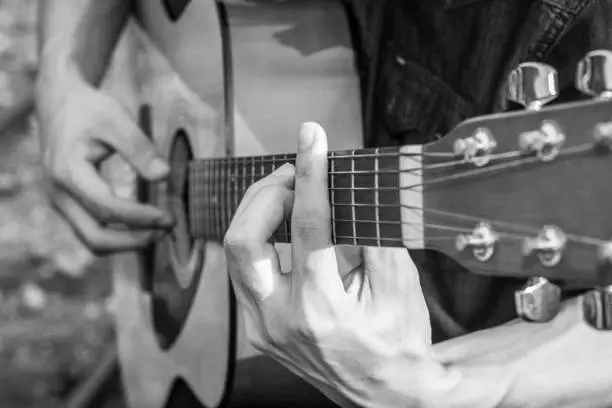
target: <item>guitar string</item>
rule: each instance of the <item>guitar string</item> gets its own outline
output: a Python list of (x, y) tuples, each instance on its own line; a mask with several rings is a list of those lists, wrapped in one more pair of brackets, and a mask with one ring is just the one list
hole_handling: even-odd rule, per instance
[[(609, 241), (583, 235), (563, 233), (568, 241), (597, 246), (603, 245), (609, 242)], [(527, 235), (515, 233), (495, 231), (496, 236), (515, 239), (534, 238), (540, 230), (537, 228), (524, 226), (525, 233), (533, 232), (533, 235)], [(473, 229), (462, 227), (456, 227), (448, 225), (443, 225), (426, 222), (422, 224), (423, 228), (428, 228), (471, 234)], [(418, 230), (420, 226), (413, 223), (398, 220), (396, 221), (377, 221), (383, 225), (402, 226), (406, 225), (414, 228)], [(378, 222), (373, 220), (351, 219), (341, 219), (337, 218), (330, 221), (333, 222), (344, 222), (368, 224)], [(436, 212), (446, 215), (453, 215), (452, 213), (433, 209), (426, 209), (414, 207), (409, 208), (415, 211)], [(372, 237), (354, 236), (353, 238), (364, 240), (373, 240), (388, 241), (393, 239), (386, 237)], [(516, 229), (517, 225), (510, 223), (491, 220), (492, 225), (496, 224), (500, 226), (504, 224), (508, 227)], [(465, 218), (479, 219), (476, 217), (466, 215)], [(285, 225), (283, 231), (287, 233)], [(397, 238), (401, 241), (403, 239)]]
[[(439, 210), (432, 208), (425, 208), (403, 204), (387, 204), (381, 203), (377, 204), (373, 203), (350, 203), (330, 202), (330, 207), (352, 207), (379, 208), (400, 209), (404, 208), (409, 210), (425, 212), (437, 215), (469, 221), (478, 222), (482, 221), (482, 217), (454, 212)], [(507, 228), (523, 230), (525, 232), (534, 233), (538, 231), (537, 227), (530, 226), (501, 220), (487, 220), (486, 221), (497, 226)], [(203, 204), (203, 203), (210, 204), (213, 206), (218, 206), (220, 201), (208, 198), (198, 199), (198, 203)], [(364, 220), (355, 220), (355, 222), (361, 222)], [(233, 206), (237, 207), (237, 203)]]
[[(442, 214), (452, 218), (461, 218), (467, 220), (479, 221), (481, 218), (471, 215), (458, 213), (446, 212), (430, 208), (411, 208), (412, 210), (421, 211), (425, 211), (433, 213)], [(536, 231), (536, 228), (525, 225), (497, 220), (489, 220), (490, 223), (509, 228), (515, 228), (524, 229), (527, 231)], [(490, 171), (491, 167), (483, 169), (475, 170), (466, 173), (469, 175), (479, 174), (482, 172), (500, 170), (499, 165)], [(329, 203), (333, 206), (374, 206), (370, 204), (344, 203), (337, 203)], [(413, 189), (426, 184), (416, 184), (411, 186), (407, 186), (392, 188), (394, 190), (400, 190)], [(379, 207), (397, 208), (402, 204), (380, 204)], [(199, 203), (210, 203), (216, 206), (218, 203), (212, 200), (206, 199), (200, 199)], [(522, 160), (524, 161), (531, 162), (535, 160), (540, 160), (537, 158), (530, 158)], [(508, 167), (515, 165), (514, 163), (507, 163)], [(437, 181), (443, 181), (443, 179), (437, 179)], [(456, 176), (449, 176), (450, 178), (454, 178)], [(354, 188), (347, 188), (348, 190), (352, 190)], [(373, 187), (371, 191), (376, 191)], [(579, 150), (580, 146), (575, 149)]]
[[(201, 159), (192, 162), (194, 166), (214, 166), (219, 164), (225, 166), (253, 164), (260, 166), (269, 163), (277, 163), (281, 165), (288, 162), (294, 164), (295, 160), (295, 154), (289, 155), (267, 156), (252, 156), (225, 158)], [(395, 158), (406, 157), (451, 157), (456, 158), (460, 155), (453, 153), (390, 153), (383, 152), (379, 153), (374, 153), (347, 155), (331, 155), (327, 158), (331, 161), (337, 161), (341, 159), (373, 158), (377, 159), (385, 157)], [(423, 169), (441, 168), (466, 164), (465, 157), (457, 160), (433, 164), (415, 168), (414, 170), (408, 169), (404, 171), (411, 171)], [(522, 155), (521, 150), (515, 150), (502, 153), (495, 153), (488, 156), (489, 160), (494, 160), (512, 158)], [(368, 173), (371, 171), (363, 170)]]
[[(522, 156), (511, 161), (470, 170), (416, 184), (405, 186), (399, 186), (398, 190), (411, 190), (420, 187), (424, 187), (446, 181), (456, 180), (462, 178), (481, 175), (522, 165), (542, 161), (538, 156)], [(355, 175), (374, 176), (382, 174), (400, 174), (422, 170), (426, 170), (431, 167), (436, 168), (442, 167), (432, 167), (437, 165), (431, 165), (427, 166), (417, 167), (411, 169), (362, 170), (328, 171), (329, 176), (340, 175)], [(561, 150), (556, 157), (586, 152), (595, 146), (589, 143)], [(221, 177), (222, 184), (231, 187), (228, 181), (235, 180), (249, 179), (256, 181), (253, 174), (223, 174)], [(463, 160), (443, 163), (439, 164), (447, 167), (453, 165), (453, 166), (467, 163)], [(506, 157), (513, 158), (509, 153)], [(373, 192), (377, 189), (372, 185)]]
[[(407, 186), (401, 186), (405, 189), (412, 189), (418, 187), (422, 187), (446, 181), (455, 180), (462, 178), (481, 175), (495, 171), (503, 170), (522, 165), (541, 161), (542, 159), (536, 156), (530, 157), (523, 157), (519, 159), (494, 165), (467, 171), (436, 179), (430, 180), (426, 182)], [(574, 154), (582, 153), (589, 150), (594, 146), (590, 144), (577, 146), (563, 150), (558, 153), (557, 157), (566, 156)]]
[[(402, 186), (397, 189), (401, 190), (412, 189), (415, 187), (424, 186), (450, 180), (476, 175), (480, 175), (495, 171), (530, 163), (539, 162), (543, 160), (537, 156), (520, 156), (514, 160), (494, 165), (490, 165), (469, 170), (446, 177), (427, 181), (423, 183), (407, 186)], [(438, 168), (469, 164), (464, 160), (458, 160), (456, 161), (446, 162), (407, 169), (362, 170), (352, 170), (328, 171), (328, 175), (356, 175), (373, 176), (383, 174), (400, 174)], [(565, 149), (558, 152), (557, 157), (586, 152), (595, 146), (589, 143)], [(252, 179), (254, 175), (248, 174), (226, 174), (221, 176), (222, 181), (226, 181), (248, 179)], [(508, 152), (503, 158), (515, 158), (519, 152)], [(263, 174), (264, 177), (269, 174)], [(376, 189), (373, 185), (371, 188)]]
[[(454, 179), (462, 177), (477, 175), (507, 168), (522, 164), (542, 160), (537, 157), (528, 157), (494, 166), (489, 166), (484, 168), (473, 170), (443, 178), (432, 180), (428, 183), (417, 184), (410, 186), (403, 186), (394, 189), (396, 190), (413, 189), (420, 186), (424, 186), (430, 183)], [(428, 209), (421, 209), (411, 208), (416, 210), (443, 213), (450, 217), (457, 217), (467, 219), (478, 220), (478, 217), (465, 214), (442, 212), (440, 210)], [(587, 144), (565, 149), (558, 154), (563, 155), (582, 152), (592, 147), (592, 144)], [(523, 228), (532, 231), (537, 230), (533, 227), (523, 226), (517, 224), (499, 221), (491, 220), (491, 223), (502, 225), (513, 228)], [(254, 182), (256, 181), (254, 175), (243, 175), (244, 178), (250, 178)], [(595, 240), (595, 238), (584, 237), (584, 239)], [(242, 175), (235, 175), (236, 178), (241, 178)], [(373, 174), (373, 172), (368, 171), (367, 174)], [(332, 203), (332, 205), (338, 205), (338, 203)], [(198, 200), (201, 202), (208, 200)], [(396, 207), (398, 205), (389, 205)], [(573, 238), (581, 238), (577, 236)], [(356, 205), (354, 204), (346, 204), (349, 205)]]
[[(378, 158), (389, 157), (393, 158), (406, 157), (458, 157), (459, 155), (453, 152), (402, 152), (401, 150), (388, 152), (373, 148), (371, 152), (366, 152), (353, 149), (352, 153), (338, 153), (346, 151), (330, 151), (328, 160), (367, 158)], [(192, 161), (196, 166), (201, 164), (208, 165), (223, 164), (221, 165), (250, 164), (254, 162), (258, 165), (269, 163), (295, 162), (296, 158), (296, 153), (282, 155), (258, 156), (248, 156), (230, 157), (199, 159)], [(506, 152), (489, 154), (489, 160), (504, 159), (519, 156), (523, 154), (519, 149)], [(433, 165), (425, 166), (424, 168), (453, 165), (458, 164), (465, 164), (466, 160), (463, 158), (455, 161), (440, 163)], [(582, 146), (593, 146), (597, 143), (588, 143)]]

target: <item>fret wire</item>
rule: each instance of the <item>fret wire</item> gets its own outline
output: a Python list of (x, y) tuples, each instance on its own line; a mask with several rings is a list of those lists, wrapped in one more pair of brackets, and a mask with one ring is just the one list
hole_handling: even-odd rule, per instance
[[(221, 233), (223, 235), (226, 224), (226, 218), (227, 214), (225, 202), (225, 189), (224, 187), (228, 178), (229, 177), (224, 177), (224, 180), (220, 181), (219, 205), (220, 209), (221, 229)], [(225, 175), (225, 166), (221, 165), (220, 170), (221, 175)]]
[[(203, 190), (203, 197), (209, 197), (211, 193), (210, 184), (210, 177), (211, 173), (209, 169), (203, 176), (204, 181)], [(210, 208), (206, 205), (206, 221), (205, 226), (206, 228), (206, 232), (210, 232), (212, 229), (212, 218), (210, 212)], [(211, 165), (207, 164), (206, 166), (208, 170)], [(197, 176), (195, 180), (200, 180)]]
[[(335, 161), (331, 160), (331, 168), (332, 172), (330, 176), (331, 192), (331, 213), (332, 218), (331, 221), (332, 227), (332, 239), (334, 243), (336, 239), (335, 212), (334, 201), (335, 203), (335, 191), (334, 184), (335, 182), (333, 172), (335, 168)], [(335, 152), (331, 152), (332, 158)]]
[(264, 177), (265, 173), (265, 165), (264, 167), (265, 160), (262, 159), (261, 164), (260, 179)]
[[(444, 154), (432, 153), (423, 154), (417, 153), (404, 153), (397, 151), (393, 152), (371, 153), (368, 152), (351, 154), (342, 153), (338, 152), (335, 152), (334, 159), (340, 160), (345, 159), (370, 158), (378, 156), (379, 157), (411, 157), (427, 155), (427, 156), (440, 157), (454, 156), (453, 153)], [(269, 162), (273, 160), (273, 159), (278, 161), (281, 157), (285, 156), (287, 160), (292, 161), (296, 159), (296, 154), (288, 154), (286, 155), (253, 156), (254, 157), (261, 158), (262, 161)], [(233, 158), (207, 159), (202, 159), (206, 161), (212, 161), (229, 162), (239, 160), (239, 158), (231, 157)], [(329, 153), (327, 158), (331, 158)]]
[[(206, 200), (209, 197), (213, 198), (215, 193), (215, 181), (216, 183), (215, 174), (215, 162), (210, 161), (210, 182), (211, 180), (210, 187), (210, 196), (205, 197)], [(217, 211), (212, 205), (210, 209), (211, 217), (211, 227), (210, 231), (212, 236), (216, 236), (216, 219), (214, 211)]]
[(236, 211), (239, 204), (240, 198), (240, 194), (239, 189), (237, 183), (237, 177), (239, 168), (239, 164), (235, 160), (233, 168), (234, 172), (233, 177), (233, 185), (234, 207), (234, 211)]
[[(285, 239), (287, 242), (291, 242), (290, 231), (290, 215), (284, 218), (284, 233)], [(285, 154), (283, 159), (285, 163), (289, 162), (289, 154)]]
[[(354, 176), (352, 175), (358, 174), (362, 174), (371, 175), (373, 172), (370, 170), (362, 170), (354, 171), (356, 170), (352, 170), (348, 171), (336, 171), (331, 174), (344, 174)], [(396, 169), (398, 170), (382, 170), (378, 171), (378, 174), (399, 174), (409, 172), (405, 170)], [(353, 160), (350, 162), (354, 162)]]
[[(274, 156), (276, 155), (272, 156), (272, 168), (270, 173), (272, 173), (274, 170), (276, 166), (276, 156)], [(286, 236), (286, 231), (285, 234)]]
[[(276, 163), (277, 157), (275, 154), (271, 159), (272, 159), (272, 166), (270, 174), (274, 171), (276, 167)], [(286, 231), (284, 235), (286, 236)]]
[[(377, 243), (380, 247), (380, 227), (379, 222), (380, 218), (379, 195), (379, 190), (378, 192), (379, 184), (379, 173), (378, 175), (379, 167), (379, 159), (378, 155), (376, 155), (374, 161), (374, 169), (375, 173), (374, 180), (375, 192), (374, 190), (375, 206), (376, 206), (375, 211), (376, 229)], [(378, 154), (379, 149), (377, 147), (374, 154)]]
[[(368, 240), (375, 241), (376, 239), (375, 237), (357, 236), (339, 236), (336, 238), (341, 239), (346, 239), (353, 240), (354, 244), (355, 246), (357, 241), (358, 240)], [(384, 238), (380, 241), (386, 242), (384, 241), (400, 242), (404, 242), (404, 240), (400, 238)]]
[(376, 223), (384, 225), (401, 225), (401, 221), (394, 221), (376, 220), (372, 220), (360, 219), (356, 220), (346, 219), (336, 219), (337, 222), (351, 222), (370, 224)]
[[(351, 179), (351, 186), (354, 190), (351, 190), (351, 204), (355, 204), (355, 193), (354, 189), (355, 185), (355, 177), (354, 173), (355, 167), (355, 161), (351, 159), (351, 172), (352, 170)], [(352, 213), (352, 218), (356, 220), (356, 213), (355, 208), (357, 208), (353, 205), (352, 207), (351, 205)], [(356, 236), (356, 225), (354, 222), (352, 226), (353, 231), (353, 235)], [(356, 245), (358, 241), (354, 240), (354, 244)], [(336, 172), (331, 173), (336, 175)], [(354, 155), (354, 150), (353, 153)]]
[[(331, 186), (327, 189), (338, 191), (348, 191), (352, 190), (359, 191), (376, 191), (374, 190), (383, 191), (400, 191), (405, 188), (399, 187), (384, 187), (386, 186), (378, 187), (373, 186), (371, 187), (339, 187)], [(258, 181), (265, 176), (262, 172), (261, 174), (255, 176), (259, 178), (254, 181)], [(241, 177), (234, 175), (230, 177), (232, 180), (237, 179)], [(331, 176), (335, 175), (330, 173), (330, 177)]]
[(225, 189), (226, 191), (224, 195), (224, 205), (226, 213), (226, 222), (225, 229), (229, 228), (229, 226), (233, 217), (233, 207), (231, 191), (232, 185), (231, 181), (232, 179), (232, 166), (224, 166), (224, 170), (227, 175), (227, 180), (225, 184)]
[(401, 204), (400, 203), (396, 204), (368, 203), (334, 203), (334, 206), (339, 206), (348, 207), (346, 206), (355, 207), (360, 207), (377, 208), (375, 207), (384, 208), (401, 208)]
[(246, 175), (245, 160), (247, 160), (243, 157), (241, 161), (242, 165), (242, 167), (241, 169), (243, 174), (242, 181), (242, 190), (241, 194), (243, 197), (246, 192), (246, 177), (243, 177)]
[[(395, 204), (371, 203), (334, 203), (330, 206), (335, 207), (352, 207), (383, 208), (400, 208), (403, 206), (399, 203)], [(201, 203), (206, 203), (212, 206), (219, 205), (218, 200), (203, 198), (201, 200), (197, 200)], [(415, 208), (415, 210), (422, 210), (419, 208)]]
[[(398, 187), (379, 187), (375, 186), (373, 187), (354, 187), (356, 188), (348, 187), (330, 187), (330, 190), (345, 191), (351, 190), (362, 191), (398, 191), (402, 190)], [(378, 178), (377, 174), (375, 177)]]
[(251, 161), (251, 181), (250, 185), (253, 185), (255, 182), (255, 158), (252, 158)]
[[(223, 215), (224, 211), (223, 210), (222, 193), (222, 189), (223, 185), (222, 180), (218, 180), (217, 191), (218, 215), (218, 220), (219, 227), (218, 236), (219, 238), (223, 236), (224, 223), (223, 219)], [(222, 177), (223, 173), (223, 168), (221, 164), (222, 163), (218, 163), (217, 169), (217, 173), (218, 177)]]
[[(218, 189), (219, 177), (218, 173), (219, 167), (218, 163), (213, 163), (213, 178), (214, 176), (213, 184), (213, 195), (214, 203), (217, 204), (218, 196)], [(219, 207), (218, 204), (216, 209), (215, 207), (215, 221), (214, 236), (216, 237), (220, 236), (220, 217), (218, 216), (219, 212)]]
[[(224, 203), (225, 201), (224, 186), (226, 180), (219, 180), (218, 193), (217, 200), (219, 211), (220, 230), (219, 232), (220, 236), (223, 235), (224, 226), (225, 222), (225, 207)], [(222, 176), (224, 175), (224, 166), (219, 162), (219, 169), (218, 173)]]
[[(364, 170), (362, 171), (357, 171), (353, 172), (349, 171), (333, 171), (335, 172), (328, 171), (328, 174), (332, 174), (336, 175), (340, 174), (345, 175), (358, 175), (362, 174), (369, 175), (375, 175), (374, 171)], [(415, 172), (423, 170), (420, 168), (413, 168), (415, 169), (395, 170), (379, 170), (377, 174), (402, 174)], [(238, 179), (244, 178), (249, 176), (247, 175), (238, 175)]]
[[(229, 224), (227, 221), (227, 210), (225, 188), (226, 185), (229, 180), (229, 176), (224, 178), (226, 179), (221, 182), (221, 196), (219, 200), (221, 208), (221, 221), (223, 226), (221, 229), (221, 233), (224, 233), (226, 228)], [(227, 166), (221, 166), (221, 174), (226, 174)]]

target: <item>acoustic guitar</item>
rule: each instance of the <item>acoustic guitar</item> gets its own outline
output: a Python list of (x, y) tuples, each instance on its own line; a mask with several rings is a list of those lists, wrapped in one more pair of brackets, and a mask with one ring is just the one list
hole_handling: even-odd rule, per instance
[[(142, 252), (114, 255), (114, 297), (116, 302), (118, 347), (127, 401), (131, 408), (270, 407), (333, 407), (323, 395), (248, 344), (230, 286), (221, 243), (233, 213), (247, 187), (295, 157), (297, 131), (303, 121), (317, 121), (329, 134), (329, 184), (334, 242), (338, 245), (360, 245), (434, 249), (448, 254), (476, 273), (533, 278), (516, 301), (526, 318), (545, 320), (555, 311), (538, 303), (538, 295), (553, 304), (559, 293), (548, 280), (565, 280), (596, 288), (586, 311), (594, 325), (606, 329), (612, 318), (602, 308), (609, 297), (607, 265), (612, 253), (610, 249), (612, 195), (605, 194), (612, 165), (608, 143), (612, 135), (612, 103), (608, 100), (611, 54), (599, 50), (587, 55), (577, 70), (578, 88), (594, 98), (577, 103), (544, 107), (555, 93), (555, 69), (541, 64), (524, 64), (510, 76), (511, 99), (525, 104), (528, 110), (474, 118), (462, 123), (442, 139), (427, 145), (364, 149), (361, 92), (349, 22), (343, 6), (336, 0), (283, 1), (265, 0), (142, 0), (137, 3), (136, 22), (126, 35), (116, 57), (123, 62), (111, 71), (106, 89), (133, 112), (144, 129), (172, 165), (169, 181), (149, 186), (139, 181), (117, 160), (107, 169), (117, 194), (155, 203), (171, 210), (178, 222), (173, 234)], [(290, 227), (287, 221), (275, 234), (283, 268), (290, 268)]]

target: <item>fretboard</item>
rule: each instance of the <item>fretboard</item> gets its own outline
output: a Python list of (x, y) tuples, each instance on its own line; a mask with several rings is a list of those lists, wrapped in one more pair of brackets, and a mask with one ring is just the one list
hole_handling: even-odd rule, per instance
[[(399, 182), (400, 156), (398, 148), (389, 148), (337, 151), (329, 153), (329, 197), (332, 218), (331, 222), (333, 243), (339, 245), (382, 246), (402, 246), (402, 231)], [(188, 212), (192, 237), (221, 241), (242, 198), (249, 186), (268, 175), (285, 163), (295, 164), (296, 154), (193, 160), (189, 166), (189, 183)], [(291, 242), (290, 216), (286, 218), (273, 237), (277, 242)]]

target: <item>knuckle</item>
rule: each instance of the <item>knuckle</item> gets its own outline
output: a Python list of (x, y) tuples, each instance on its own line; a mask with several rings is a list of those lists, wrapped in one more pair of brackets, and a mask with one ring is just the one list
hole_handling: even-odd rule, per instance
[(269, 343), (264, 340), (263, 336), (259, 335), (260, 334), (253, 331), (250, 331), (246, 333), (247, 340), (251, 346), (257, 350), (264, 352), (268, 350), (269, 348)]
[(223, 245), (226, 251), (232, 252), (238, 248), (242, 247), (242, 239), (239, 234), (237, 234), (235, 230), (231, 227), (227, 231), (224, 237), (223, 241)]
[(282, 349), (287, 344), (289, 339), (291, 339), (291, 336), (288, 331), (281, 331), (276, 328), (270, 328), (266, 330), (266, 340), (263, 346), (278, 349)]
[(113, 209), (107, 206), (97, 205), (93, 212), (97, 221), (101, 223), (106, 224), (117, 222), (118, 220)]
[(267, 333), (261, 333), (260, 327), (254, 321), (250, 320), (247, 313), (246, 317), (245, 328), (245, 337), (247, 341), (251, 346), (260, 351), (264, 352), (270, 349), (270, 345), (267, 341)]
[(311, 341), (319, 341), (331, 335), (337, 328), (338, 319), (332, 311), (333, 307), (328, 300), (322, 297), (314, 296), (300, 296), (301, 301), (296, 301), (292, 310), (293, 317), (289, 319), (290, 329), (294, 336)]
[(315, 327), (307, 320), (303, 318), (298, 318), (291, 322), (290, 329), (291, 337), (299, 339), (305, 339), (309, 341), (314, 341), (320, 338), (320, 335)]
[(306, 238), (317, 232), (321, 227), (321, 222), (327, 218), (324, 212), (317, 209), (309, 208), (305, 208), (302, 206), (295, 206), (292, 215), (292, 223), (297, 229), (296, 233), (301, 237)]
[(233, 227), (229, 229), (224, 236), (223, 245), (226, 251), (230, 253), (241, 253), (247, 251), (253, 247), (253, 240), (248, 237), (241, 229)]
[(304, 163), (303, 165), (299, 166), (296, 167), (295, 174), (296, 179), (309, 179), (312, 177), (313, 173), (313, 166), (309, 163)]
[(96, 256), (100, 256), (105, 254), (105, 247), (103, 244), (100, 234), (96, 231), (89, 229), (82, 228), (80, 225), (75, 225), (76, 230), (79, 237), (85, 246)]

